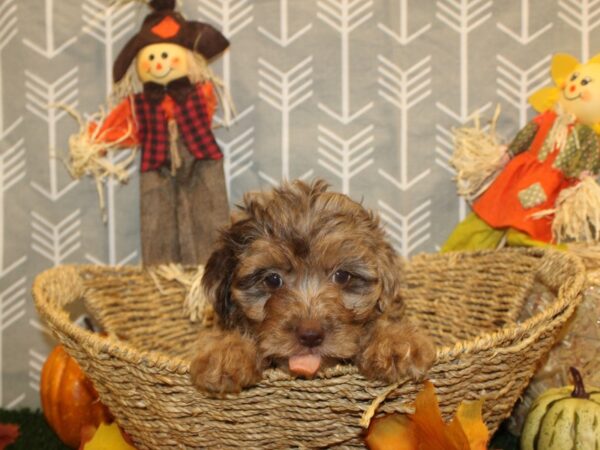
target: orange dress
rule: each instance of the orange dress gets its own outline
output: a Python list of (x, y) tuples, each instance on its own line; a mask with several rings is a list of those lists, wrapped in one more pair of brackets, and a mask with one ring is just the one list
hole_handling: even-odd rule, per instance
[[(510, 161), (490, 186), (473, 205), (474, 212), (489, 225), (494, 228), (506, 228), (511, 227), (526, 233), (536, 240), (552, 243), (552, 225), (553, 215), (536, 218), (532, 217), (535, 213), (555, 207), (556, 199), (562, 190), (577, 183), (582, 170), (586, 170), (597, 174), (599, 157), (598, 142), (594, 131), (585, 125), (573, 124), (569, 126), (567, 142), (563, 150), (557, 149), (555, 143), (546, 141), (557, 117), (556, 112), (548, 111), (534, 118), (533, 124), (537, 125), (537, 130), (528, 146), (517, 150), (518, 154)], [(577, 131), (577, 138), (573, 136)]]

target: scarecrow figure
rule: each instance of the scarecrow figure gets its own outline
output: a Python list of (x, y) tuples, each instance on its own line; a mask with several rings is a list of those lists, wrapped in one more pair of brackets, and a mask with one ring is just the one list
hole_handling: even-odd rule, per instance
[(208, 24), (186, 20), (174, 10), (176, 0), (152, 0), (149, 4), (154, 10), (145, 19), (139, 32), (128, 41), (113, 65), (115, 91), (126, 97), (97, 124), (93, 122), (83, 127), (79, 135), (73, 136), (70, 143), (72, 169), (79, 164), (79, 173), (93, 173), (97, 181), (108, 174), (119, 175), (119, 168), (111, 167), (103, 157), (108, 150), (136, 147), (141, 149), (140, 186), (142, 259), (146, 266), (173, 262), (196, 266), (206, 261), (218, 229), (228, 221), (228, 205), (222, 155), (211, 129), (212, 117), (217, 104), (214, 88), (218, 86), (208, 68), (207, 61), (224, 51), (230, 44), (221, 33)]
[(600, 171), (600, 143), (597, 133), (600, 120), (600, 54), (585, 63), (580, 63), (572, 56), (559, 54), (554, 56), (552, 63), (552, 76), (557, 86), (542, 89), (529, 98), (532, 105), (541, 113), (523, 128), (508, 146), (497, 145), (494, 133), (486, 134), (479, 129), (462, 129), (457, 132), (457, 147), (452, 161), (457, 171), (459, 193), (472, 201), (473, 212), (457, 226), (441, 251), (486, 249), (505, 245), (543, 246), (567, 241), (590, 242), (600, 240), (600, 189), (594, 178)]

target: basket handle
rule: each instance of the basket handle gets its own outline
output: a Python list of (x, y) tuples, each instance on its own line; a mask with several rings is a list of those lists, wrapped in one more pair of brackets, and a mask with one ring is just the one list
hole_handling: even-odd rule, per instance
[(47, 314), (52, 310), (65, 313), (64, 308), (67, 305), (83, 297), (85, 288), (81, 280), (79, 269), (75, 266), (65, 265), (67, 266), (60, 266), (44, 271), (36, 277), (33, 286), (33, 295), (36, 306), (43, 315)]

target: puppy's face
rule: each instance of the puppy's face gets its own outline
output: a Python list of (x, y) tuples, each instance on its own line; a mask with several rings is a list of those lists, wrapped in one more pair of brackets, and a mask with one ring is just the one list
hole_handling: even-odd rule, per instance
[(203, 282), (223, 327), (238, 327), (255, 338), (261, 356), (282, 366), (288, 366), (292, 372), (311, 375), (322, 366), (354, 357), (358, 351), (361, 338), (369, 325), (389, 303), (398, 299), (398, 279), (400, 268), (394, 251), (386, 241), (376, 219), (360, 205), (341, 194), (326, 192), (326, 185), (320, 181), (312, 185), (296, 182), (269, 193), (246, 195), (242, 210), (235, 216), (233, 225), (223, 233), (219, 246), (208, 261)]

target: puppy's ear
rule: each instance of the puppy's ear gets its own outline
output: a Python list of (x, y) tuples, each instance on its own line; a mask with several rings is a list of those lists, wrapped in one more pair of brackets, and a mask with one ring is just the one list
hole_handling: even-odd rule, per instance
[(231, 285), (235, 268), (237, 264), (237, 259), (231, 247), (222, 242), (220, 247), (213, 252), (206, 264), (202, 281), (206, 296), (212, 305), (219, 319), (219, 322), (223, 328), (233, 328), (238, 313), (236, 306), (231, 297)]
[(394, 310), (402, 303), (401, 292), (401, 286), (404, 268), (404, 262), (400, 256), (390, 247), (380, 253), (380, 259), (379, 263), (380, 277), (382, 281), (382, 292), (379, 301), (378, 306), (381, 311), (388, 311), (393, 308)]

